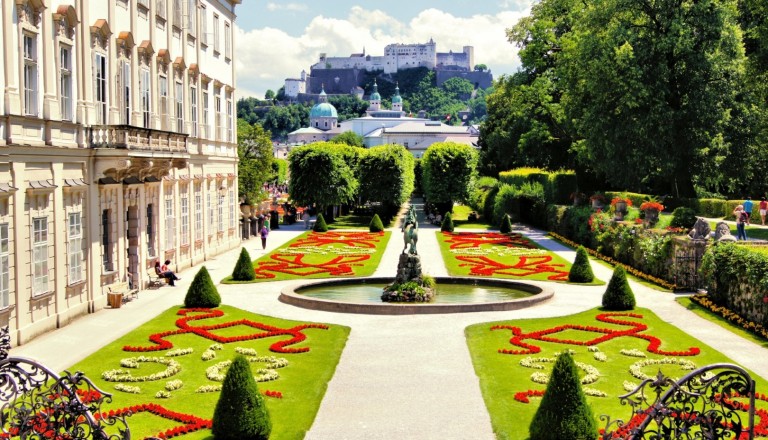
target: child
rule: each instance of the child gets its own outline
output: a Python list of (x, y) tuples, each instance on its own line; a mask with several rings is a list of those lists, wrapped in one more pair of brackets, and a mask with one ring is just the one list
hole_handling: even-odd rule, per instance
[(261, 228), (260, 234), (262, 243), (262, 247), (264, 251), (265, 250), (267, 241), (267, 237), (269, 233), (269, 230), (266, 224)]

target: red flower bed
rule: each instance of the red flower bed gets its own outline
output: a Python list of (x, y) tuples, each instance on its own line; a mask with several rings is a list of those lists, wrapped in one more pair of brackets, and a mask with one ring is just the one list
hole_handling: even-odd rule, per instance
[(278, 272), (298, 276), (309, 276), (323, 273), (327, 273), (330, 276), (347, 276), (354, 275), (353, 266), (363, 266), (362, 262), (371, 258), (368, 254), (356, 255), (336, 256), (325, 262), (317, 263), (308, 263), (303, 261), (305, 254), (283, 254), (277, 253), (270, 256), (273, 261), (259, 262), (259, 266), (254, 269), (257, 278), (264, 279), (268, 279), (275, 278), (275, 274), (270, 272)]
[(321, 233), (311, 232), (306, 238), (300, 239), (290, 245), (289, 247), (301, 247), (306, 246), (317, 247), (338, 244), (350, 247), (377, 248), (376, 246), (384, 235), (384, 232), (370, 233), (372, 232), (329, 232)]
[(149, 403), (147, 404), (135, 405), (116, 410), (111, 410), (107, 412), (98, 413), (94, 415), (97, 420), (112, 417), (128, 416), (143, 412), (147, 412), (169, 420), (185, 424), (155, 434), (154, 436), (163, 439), (175, 437), (203, 429), (210, 429), (213, 421), (188, 414), (171, 411), (158, 404)]
[[(269, 347), (271, 351), (279, 353), (300, 353), (310, 351), (309, 347), (293, 348), (286, 347), (303, 342), (307, 337), (301, 332), (306, 329), (328, 329), (328, 325), (320, 324), (304, 324), (288, 329), (284, 329), (245, 319), (227, 322), (213, 325), (196, 327), (189, 325), (191, 321), (201, 320), (220, 317), (224, 315), (223, 311), (219, 310), (195, 308), (193, 309), (181, 309), (176, 313), (185, 317), (176, 321), (176, 325), (179, 329), (150, 335), (149, 340), (156, 345), (143, 347), (139, 346), (124, 346), (122, 350), (132, 352), (149, 352), (167, 350), (173, 348), (173, 344), (165, 338), (169, 336), (192, 333), (204, 338), (220, 343), (226, 343), (244, 341), (285, 335), (293, 337), (289, 339), (276, 342)], [(263, 331), (234, 336), (219, 336), (210, 331), (241, 325)]]
[[(694, 356), (700, 354), (700, 348), (692, 347), (685, 351), (668, 351), (660, 349), (661, 340), (654, 336), (640, 333), (648, 329), (646, 324), (630, 320), (621, 320), (613, 317), (625, 316), (632, 318), (642, 319), (643, 315), (634, 313), (603, 313), (596, 316), (597, 321), (631, 327), (624, 330), (614, 330), (607, 328), (569, 324), (562, 325), (543, 330), (527, 333), (523, 333), (519, 327), (508, 325), (493, 325), (490, 330), (511, 330), (514, 336), (510, 340), (510, 344), (522, 349), (499, 349), (498, 352), (504, 354), (535, 354), (541, 352), (541, 347), (522, 341), (529, 340), (583, 346), (591, 346), (623, 336), (633, 337), (645, 340), (649, 342), (647, 350), (652, 353), (668, 356)], [(569, 339), (562, 339), (551, 336), (566, 330), (578, 330), (586, 332), (602, 334), (601, 336), (585, 341), (581, 341)]]
[(545, 394), (545, 390), (529, 390), (515, 393), (514, 398), (516, 401), (527, 404), (530, 403), (529, 397), (541, 397)]
[(557, 269), (564, 266), (563, 264), (550, 264), (552, 257), (547, 255), (537, 256), (521, 256), (518, 262), (512, 265), (500, 263), (486, 256), (464, 256), (460, 255), (455, 258), (464, 262), (460, 267), (470, 267), (469, 274), (475, 276), (485, 276), (504, 275), (518, 277), (526, 277), (538, 274), (551, 272), (554, 273), (546, 278), (550, 280), (565, 281), (568, 279), (568, 272)]
[(442, 232), (446, 239), (446, 243), (450, 244), (450, 249), (456, 249), (477, 248), (484, 244), (503, 245), (501, 246), (533, 249), (538, 249), (534, 244), (519, 233), (502, 234), (490, 232), (486, 233), (464, 232), (455, 233), (447, 232)]

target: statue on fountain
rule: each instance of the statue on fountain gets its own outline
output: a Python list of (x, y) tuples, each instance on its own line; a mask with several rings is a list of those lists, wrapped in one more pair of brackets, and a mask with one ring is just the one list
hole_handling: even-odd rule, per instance
[(434, 279), (422, 274), (420, 259), (416, 247), (418, 239), (418, 221), (412, 204), (404, 217), (401, 229), (403, 233), (404, 247), (400, 255), (396, 277), (393, 284), (384, 288), (381, 301), (390, 302), (429, 302), (434, 296)]

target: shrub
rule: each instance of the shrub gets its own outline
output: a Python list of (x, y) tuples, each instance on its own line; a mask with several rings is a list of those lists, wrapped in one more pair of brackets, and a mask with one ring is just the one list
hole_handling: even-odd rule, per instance
[(271, 421), (263, 397), (259, 392), (247, 359), (242, 355), (237, 355), (230, 366), (224, 379), (220, 396), (215, 408), (212, 424), (212, 431), (216, 440), (268, 440), (271, 430)]
[(315, 232), (326, 232), (328, 231), (328, 227), (322, 214), (323, 213), (318, 213), (317, 216), (315, 224), (313, 228), (314, 233)]
[(452, 219), (451, 213), (450, 212), (446, 212), (445, 216), (441, 225), (441, 231), (446, 232), (453, 232), (454, 230), (454, 225)]
[(243, 246), (235, 267), (232, 274), (232, 279), (238, 281), (249, 281), (255, 279), (255, 274), (252, 262), (249, 254)]
[(518, 187), (507, 184), (500, 185), (500, 187), (494, 201), (492, 220), (492, 224), (500, 224), (500, 223), (505, 215), (509, 215), (513, 221), (519, 221), (520, 217), (519, 195), (519, 191)]
[(626, 278), (625, 270), (621, 266), (617, 266), (610, 280), (606, 290), (602, 298), (602, 305), (606, 310), (617, 311), (633, 310), (635, 306), (635, 298)]
[(570, 201), (570, 193), (579, 186), (575, 172), (571, 170), (561, 170), (550, 174), (551, 196), (551, 201), (556, 204), (568, 204)]
[(184, 306), (187, 308), (207, 308), (218, 307), (221, 302), (221, 298), (205, 266), (203, 266), (195, 276), (188, 290), (184, 300)]
[(509, 215), (505, 214), (501, 222), (500, 227), (500, 232), (503, 233), (510, 233), (512, 230), (512, 226), (511, 221)]
[(529, 427), (530, 440), (598, 439), (598, 431), (594, 417), (581, 388), (578, 371), (573, 360), (568, 352), (563, 352), (557, 359), (554, 365), (551, 376), (540, 404)]
[(681, 228), (689, 229), (693, 227), (696, 221), (696, 217), (694, 209), (683, 207), (678, 207), (673, 211), (672, 215), (672, 219), (670, 223), (670, 227)]
[(586, 249), (582, 246), (579, 246), (576, 251), (576, 257), (569, 273), (568, 279), (570, 282), (581, 283), (588, 283), (594, 281), (594, 276)]
[(384, 230), (384, 227), (382, 222), (378, 214), (374, 214), (374, 215), (369, 225), (369, 231), (372, 232), (380, 232)]
[(725, 216), (734, 210), (726, 212), (728, 203), (724, 200), (720, 199), (713, 199), (699, 199), (699, 209), (697, 214), (704, 217), (715, 218), (720, 218)]

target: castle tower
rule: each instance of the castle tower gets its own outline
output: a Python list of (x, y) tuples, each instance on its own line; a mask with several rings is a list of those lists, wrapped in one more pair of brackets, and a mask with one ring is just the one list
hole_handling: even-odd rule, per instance
[(373, 91), (369, 98), (369, 111), (377, 111), (381, 109), (381, 96), (378, 92), (377, 82), (374, 79)]
[(400, 95), (399, 88), (399, 84), (396, 83), (395, 93), (391, 100), (392, 104), (392, 110), (394, 111), (398, 111), (402, 112), (403, 111), (402, 107), (403, 105), (402, 98)]

